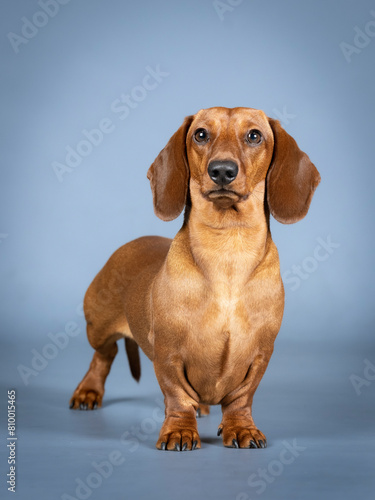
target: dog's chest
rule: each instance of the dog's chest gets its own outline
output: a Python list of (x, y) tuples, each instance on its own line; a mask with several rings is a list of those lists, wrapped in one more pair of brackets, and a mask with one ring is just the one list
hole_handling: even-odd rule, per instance
[(206, 301), (205, 306), (195, 313), (191, 311), (190, 323), (185, 332), (184, 346), (181, 352), (184, 357), (186, 372), (189, 382), (200, 396), (201, 400), (210, 404), (216, 404), (227, 394), (240, 384), (245, 377), (256, 351), (257, 337), (257, 331), (251, 311), (243, 297), (227, 288), (226, 290), (219, 290), (210, 294), (210, 299)]
[(194, 311), (190, 311), (191, 319), (191, 327), (188, 334), (190, 341), (200, 343), (200, 345), (215, 346), (220, 351), (224, 349), (236, 355), (236, 349), (243, 350), (243, 343), (244, 339), (250, 340), (252, 331), (254, 330), (255, 323), (254, 307), (252, 307), (254, 300), (252, 288), (249, 284), (238, 287), (233, 280), (223, 280), (217, 279), (213, 287), (206, 286), (205, 292), (202, 296), (202, 299), (201, 306)]
[(236, 258), (227, 251), (213, 262), (197, 263), (186, 262), (172, 273), (167, 270), (160, 278), (159, 286), (155, 289), (157, 300), (155, 304), (158, 311), (155, 334), (163, 344), (168, 345), (168, 352), (173, 351), (183, 362), (189, 382), (199, 395), (202, 401), (211, 404), (217, 404), (223, 397), (242, 383), (254, 358), (265, 343), (272, 345), (281, 323), (283, 304), (283, 293), (278, 264), (277, 249), (271, 245), (269, 251), (262, 255), (255, 253), (244, 258)]
[(247, 284), (240, 284), (238, 279), (234, 276), (218, 275), (214, 283), (205, 284), (205, 291), (204, 295), (206, 299), (202, 305), (198, 314), (194, 315), (197, 326), (202, 333), (202, 336), (206, 337), (212, 341), (212, 336), (223, 334), (225, 338), (229, 333), (234, 337), (241, 336), (241, 332), (248, 331), (251, 323), (251, 308), (247, 307), (252, 298), (251, 287)]
[(265, 347), (272, 345), (281, 323), (283, 307), (283, 291), (279, 273), (269, 273), (269, 266), (260, 264), (255, 272), (252, 268), (248, 273), (245, 262), (238, 265), (233, 266), (227, 265), (225, 273), (217, 270), (215, 279), (202, 282), (193, 308), (189, 299), (180, 309), (184, 317), (184, 336), (182, 353), (189, 381), (198, 393), (203, 401), (212, 404), (218, 403), (223, 397), (241, 384), (255, 356)]

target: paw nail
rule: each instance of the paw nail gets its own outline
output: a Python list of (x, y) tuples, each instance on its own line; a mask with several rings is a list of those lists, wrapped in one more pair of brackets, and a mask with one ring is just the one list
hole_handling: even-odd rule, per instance
[(259, 440), (259, 447), (261, 448), (265, 448), (265, 446), (263, 440)]
[(239, 448), (239, 445), (237, 440), (235, 439), (232, 440), (233, 445), (235, 448)]
[(222, 433), (223, 428), (221, 427), (219, 427), (217, 432), (217, 436), (220, 436)]
[(186, 451), (187, 447), (187, 443), (184, 443), (181, 451)]
[(193, 443), (192, 448), (192, 450), (195, 450), (197, 446), (198, 442), (198, 441), (195, 440)]
[(255, 449), (256, 448), (257, 448), (256, 442), (252, 440), (251, 439), (249, 448)]
[(70, 404), (69, 408), (72, 409), (74, 406), (74, 399)]
[(201, 417), (201, 410), (199, 407), (196, 412), (196, 417), (199, 418)]
[(174, 449), (176, 451), (181, 451), (180, 444), (178, 443), (176, 443)]
[(166, 442), (162, 442), (161, 445), (161, 450), (165, 451), (166, 449)]

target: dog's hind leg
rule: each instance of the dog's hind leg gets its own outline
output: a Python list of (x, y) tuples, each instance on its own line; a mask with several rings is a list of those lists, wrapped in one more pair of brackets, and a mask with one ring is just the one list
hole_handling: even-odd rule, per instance
[(200, 403), (197, 409), (196, 414), (197, 418), (199, 418), (203, 416), (206, 416), (210, 414), (210, 406), (205, 404)]
[[(70, 401), (70, 408), (83, 410), (94, 409), (101, 406), (104, 393), (104, 385), (114, 359), (118, 351), (117, 340), (123, 336), (120, 334), (114, 334), (109, 336), (103, 344), (98, 346), (92, 345), (96, 349), (88, 371), (82, 380), (78, 385)], [(91, 329), (93, 325), (88, 325), (87, 329), (89, 340), (92, 335)]]

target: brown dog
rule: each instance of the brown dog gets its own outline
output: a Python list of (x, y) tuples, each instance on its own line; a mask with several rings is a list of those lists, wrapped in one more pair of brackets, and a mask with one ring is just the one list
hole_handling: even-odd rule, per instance
[(88, 339), (95, 351), (89, 370), (73, 394), (70, 408), (91, 409), (101, 406), (105, 381), (118, 349), (116, 341), (124, 337), (132, 374), (138, 381), (140, 376), (138, 345), (153, 362), (157, 378), (165, 398), (165, 418), (156, 446), (160, 449), (184, 451), (201, 447), (195, 414), (208, 413), (208, 405), (221, 404), (223, 415), (219, 430), (225, 446), (240, 448), (265, 448), (266, 438), (255, 425), (252, 416), (253, 396), (268, 364), (283, 316), (284, 292), (280, 275), (278, 253), (270, 235), (269, 212), (281, 223), (294, 223), (305, 216), (320, 178), (316, 168), (277, 121), (268, 118), (262, 111), (246, 108), (229, 109), (219, 107), (199, 111), (196, 115), (187, 117), (148, 170), (156, 215), (164, 220), (173, 220), (186, 206), (184, 223), (174, 240), (153, 236), (140, 238), (123, 246), (113, 254), (88, 289), (84, 302)]

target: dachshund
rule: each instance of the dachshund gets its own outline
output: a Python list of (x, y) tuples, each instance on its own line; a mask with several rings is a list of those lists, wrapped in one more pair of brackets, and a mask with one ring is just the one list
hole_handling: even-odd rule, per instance
[(69, 402), (72, 409), (94, 409), (101, 406), (105, 381), (118, 350), (117, 340), (124, 338), (132, 376), (138, 381), (140, 377), (139, 346), (153, 363), (157, 379), (164, 396), (165, 416), (156, 445), (157, 449), (183, 451), (201, 448), (196, 416), (209, 414), (209, 405), (222, 405), (222, 420), (217, 431), (227, 448), (266, 448), (266, 437), (255, 425), (252, 415), (253, 396), (267, 367), (282, 320), (284, 305), (284, 290), (280, 272), (278, 252), (270, 233), (270, 215), (283, 224), (295, 223), (307, 214), (314, 192), (320, 181), (319, 171), (277, 120), (267, 117), (264, 111), (241, 107), (235, 108), (214, 107), (187, 117), (149, 168), (147, 175), (151, 185), (155, 215), (165, 221), (174, 220), (185, 208), (183, 225), (173, 240), (155, 236), (142, 237), (124, 245), (113, 254), (87, 290), (84, 305), (88, 339), (95, 352), (89, 369)]

